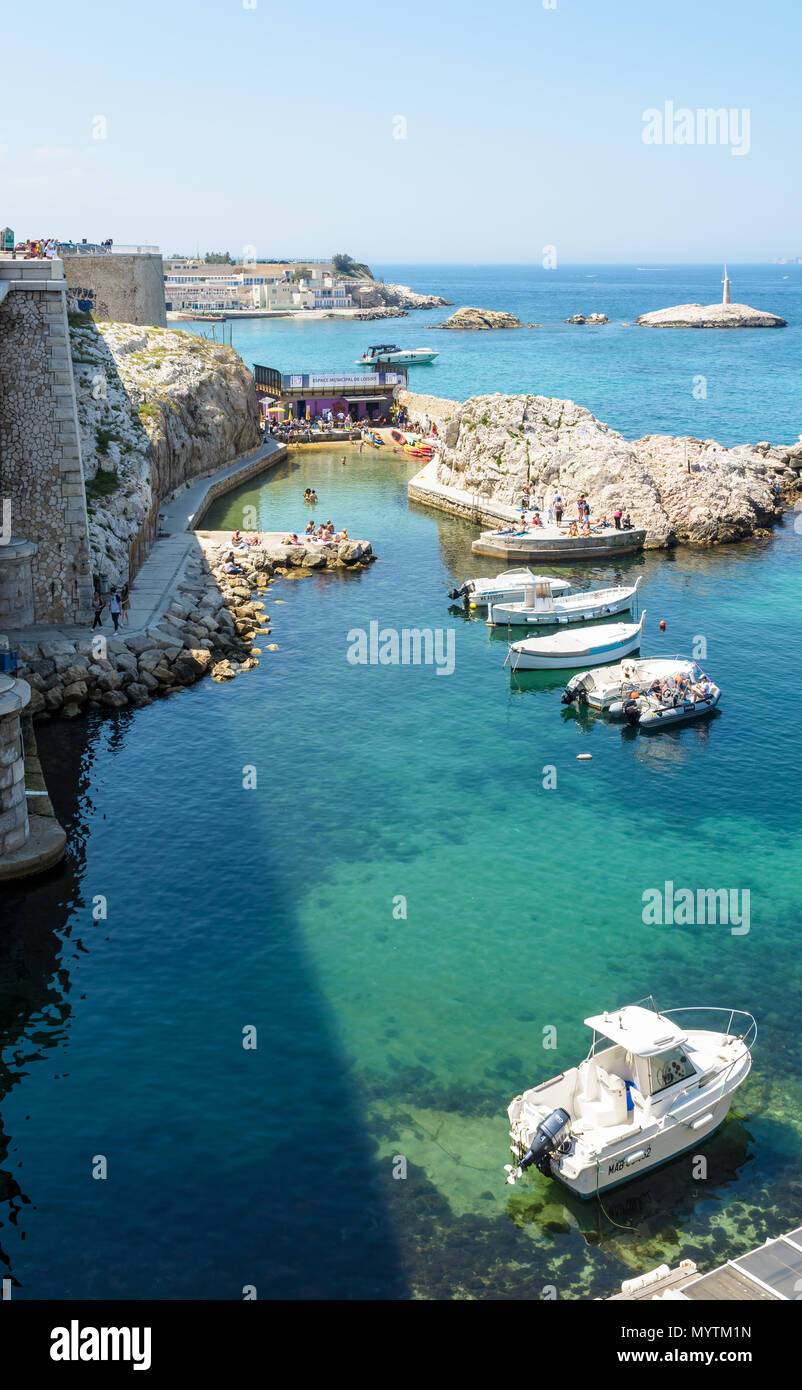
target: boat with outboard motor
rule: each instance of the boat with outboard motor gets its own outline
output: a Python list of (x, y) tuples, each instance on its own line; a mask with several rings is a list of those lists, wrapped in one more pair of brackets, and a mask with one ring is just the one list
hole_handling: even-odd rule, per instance
[(696, 661), (674, 657), (637, 659), (620, 662), (619, 666), (603, 667), (582, 672), (573, 677), (563, 690), (562, 703), (575, 703), (605, 712), (612, 718), (623, 719), (631, 725), (650, 731), (701, 718), (713, 712), (719, 703), (721, 691), (702, 670)]
[(590, 658), (613, 662), (639, 649), (646, 613), (645, 609), (638, 623), (602, 624), (573, 631), (560, 632), (546, 636), (523, 639), (510, 645), (507, 659), (513, 671), (526, 670), (565, 670), (585, 666)]
[(505, 1165), (508, 1183), (513, 1184), (532, 1166), (562, 1182), (584, 1199), (645, 1173), (697, 1146), (717, 1129), (727, 1115), (734, 1093), (750, 1073), (757, 1023), (751, 1014), (740, 1010), (712, 1007), (659, 1010), (651, 996), (645, 1001), (584, 1019), (594, 1034), (586, 1060), (515, 1097), (508, 1108), (511, 1151), (517, 1163)]
[(553, 596), (548, 580), (525, 586), (522, 601), (488, 604), (487, 624), (492, 626), (501, 625), (561, 625), (578, 623), (632, 610), (640, 581), (639, 576), (633, 586), (621, 586), (575, 593), (565, 596)]
[(552, 596), (564, 594), (571, 591), (571, 583), (554, 576), (536, 575), (528, 567), (506, 571), (494, 577), (485, 577), (465, 580), (462, 586), (449, 591), (448, 596), (453, 602), (462, 599), (472, 610), (494, 603), (521, 601), (527, 587), (547, 583)]

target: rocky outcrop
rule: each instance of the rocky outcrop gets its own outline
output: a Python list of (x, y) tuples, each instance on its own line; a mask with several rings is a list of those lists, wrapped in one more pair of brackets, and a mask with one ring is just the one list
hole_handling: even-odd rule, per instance
[(766, 311), (757, 310), (746, 305), (737, 303), (717, 303), (705, 306), (697, 303), (688, 303), (640, 315), (635, 322), (641, 326), (688, 328), (724, 328), (778, 327), (787, 326), (787, 320)]
[(443, 323), (429, 326), (440, 329), (465, 330), (485, 330), (518, 328), (523, 326), (520, 320), (513, 315), (505, 312), (484, 310), (472, 307), (463, 307), (458, 310)]
[(409, 312), (405, 309), (384, 306), (382, 307), (358, 309), (352, 316), (355, 319), (363, 321), (407, 317)]
[(517, 506), (524, 486), (543, 504), (559, 489), (564, 499), (566, 516), (575, 515), (575, 502), (583, 492), (590, 502), (592, 518), (610, 517), (618, 507), (629, 512), (634, 526), (647, 529), (646, 547), (670, 546), (679, 542), (704, 545), (732, 541), (764, 531), (780, 514), (772, 487), (773, 469), (756, 447), (745, 445), (731, 450), (715, 442), (652, 435), (630, 442), (572, 401), (534, 396), (492, 395), (472, 398), (449, 416), (436, 469), (437, 481), (485, 500)]
[(604, 313), (594, 312), (587, 316), (577, 313), (568, 318), (564, 319), (564, 323), (581, 325), (586, 324), (604, 324), (609, 322), (608, 318)]
[(378, 281), (368, 282), (360, 279), (353, 292), (354, 303), (363, 308), (376, 308), (384, 306), (405, 310), (425, 310), (449, 306), (454, 302), (437, 295), (420, 294), (408, 286), (386, 283)]
[(261, 438), (258, 404), (252, 375), (234, 350), (182, 331), (98, 322), (73, 314), (70, 333), (88, 511), (92, 568), (120, 582), (127, 574), (129, 547), (153, 505), (194, 477), (204, 476), (257, 446)]

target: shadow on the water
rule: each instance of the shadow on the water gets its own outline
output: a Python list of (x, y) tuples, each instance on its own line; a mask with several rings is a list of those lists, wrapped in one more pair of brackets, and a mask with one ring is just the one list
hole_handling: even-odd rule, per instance
[[(81, 1086), (60, 1095), (52, 1116), (34, 1113), (36, 1132), (53, 1136), (52, 1158), (28, 1135), (23, 1143), (38, 1177), (0, 1168), (0, 1266), (24, 1297), (240, 1299), (251, 1284), (260, 1299), (404, 1298), (408, 1291), (386, 1207), (386, 1194), (328, 1006), (313, 975), (294, 909), (281, 884), (268, 817), (243, 814), (240, 776), (216, 779), (217, 837), (207, 839), (208, 820), (195, 815), (199, 795), (197, 755), (205, 745), (184, 721), (197, 689), (133, 715), (40, 726), (39, 749), (56, 812), (68, 831), (69, 856), (62, 869), (5, 892), (9, 926), (0, 937), (0, 1098), (16, 1085), (52, 1094), (38, 1064), (57, 1048)], [(99, 860), (111, 920), (83, 927), (81, 967), (94, 973), (94, 999), (82, 1006), (71, 977), (76, 923), (85, 892), (93, 893)], [(115, 1183), (87, 1183), (86, 1162), (74, 1160), (67, 1125), (116, 1143)], [(217, 707), (211, 775), (244, 762)], [(148, 768), (149, 748), (161, 748), (164, 732), (148, 722), (176, 719), (169, 773)], [(143, 773), (115, 774), (108, 755), (126, 754), (133, 734)], [(101, 801), (122, 840), (108, 841), (108, 822), (91, 803), (94, 759), (102, 780)], [(104, 1037), (71, 1036), (83, 1008), (93, 1009)], [(273, 959), (270, 990), (255, 990), (248, 963), (261, 973), (265, 954)], [(23, 1245), (25, 1217), (41, 1204), (36, 1240)], [(241, 1036), (247, 1024), (258, 1028), (258, 1049), (244, 1052)], [(316, 1117), (325, 1096), (325, 1127), (310, 1122), (307, 1101), (314, 1096)], [(13, 1141), (0, 1130), (0, 1165)], [(121, 1122), (117, 1097), (131, 1087)], [(94, 831), (102, 840), (88, 866)], [(169, 864), (169, 876), (153, 869), (152, 861)]]

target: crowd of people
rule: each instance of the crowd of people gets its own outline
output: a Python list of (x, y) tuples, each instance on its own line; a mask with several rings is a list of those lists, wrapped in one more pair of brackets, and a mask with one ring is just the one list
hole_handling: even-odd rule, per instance
[[(590, 519), (591, 509), (585, 494), (581, 493), (576, 501), (577, 517), (567, 522), (569, 536), (588, 536), (613, 528), (617, 530), (632, 530), (633, 526), (630, 516), (619, 507), (613, 514), (611, 522), (606, 516), (601, 516), (592, 524)], [(526, 530), (546, 526), (562, 529), (565, 510), (564, 500), (560, 492), (556, 493), (546, 507), (534, 505), (529, 489), (524, 488), (520, 505), (522, 530)], [(541, 514), (545, 509), (545, 522)]]
[(650, 696), (665, 705), (676, 705), (685, 701), (694, 702), (710, 698), (713, 693), (713, 685), (707, 676), (700, 672), (698, 681), (693, 681), (686, 675), (680, 674), (674, 679), (655, 679), (649, 689)]

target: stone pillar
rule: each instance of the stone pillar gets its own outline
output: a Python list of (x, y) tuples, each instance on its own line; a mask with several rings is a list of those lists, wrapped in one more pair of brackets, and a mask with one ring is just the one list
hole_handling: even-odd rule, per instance
[(32, 559), (37, 550), (36, 544), (13, 537), (7, 545), (0, 544), (0, 628), (12, 630), (33, 625), (35, 620), (35, 612), (32, 569)]
[(3, 857), (21, 849), (29, 838), (29, 822), (26, 796), (24, 751), (20, 720), (21, 713), (30, 701), (30, 688), (25, 681), (0, 674), (0, 864)]

